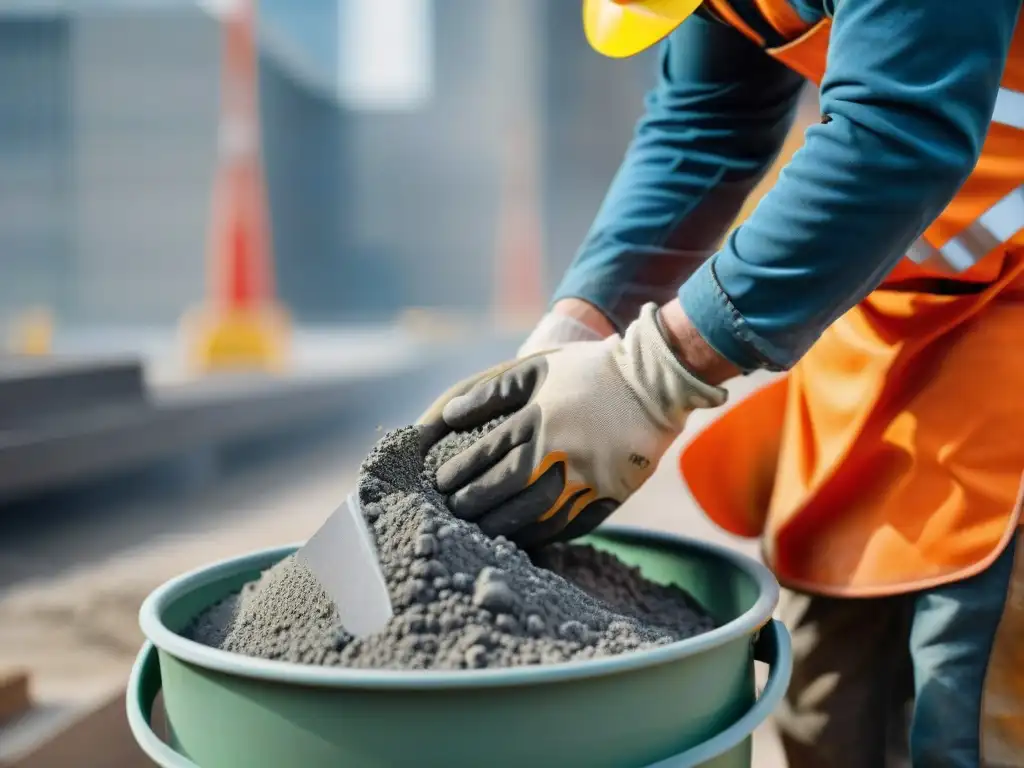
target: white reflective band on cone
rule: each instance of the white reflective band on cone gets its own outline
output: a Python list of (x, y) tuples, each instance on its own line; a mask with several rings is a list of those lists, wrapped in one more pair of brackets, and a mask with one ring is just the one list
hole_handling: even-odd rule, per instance
[(917, 264), (941, 271), (956, 273), (964, 271), (976, 264), (996, 248), (1010, 240), (1024, 228), (1024, 187), (1018, 187), (991, 207), (961, 233), (937, 249), (922, 238), (915, 242), (908, 251), (907, 256)]

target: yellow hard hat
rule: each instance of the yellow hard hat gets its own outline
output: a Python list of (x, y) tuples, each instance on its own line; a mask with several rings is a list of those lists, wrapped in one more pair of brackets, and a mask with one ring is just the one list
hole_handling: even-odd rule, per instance
[(702, 0), (584, 0), (583, 7), (584, 28), (588, 41), (595, 50), (604, 55), (614, 58), (624, 58), (643, 51), (666, 37), (701, 5)]

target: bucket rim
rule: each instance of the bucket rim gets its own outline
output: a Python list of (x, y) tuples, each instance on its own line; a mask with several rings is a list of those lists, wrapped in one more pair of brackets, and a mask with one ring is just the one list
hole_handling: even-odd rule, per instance
[(149, 594), (139, 610), (139, 624), (144, 634), (160, 652), (206, 670), (265, 682), (321, 688), (396, 690), (477, 689), (531, 686), (614, 675), (669, 663), (709, 651), (745, 636), (754, 636), (770, 621), (780, 595), (780, 585), (766, 566), (746, 555), (717, 544), (667, 532), (622, 525), (602, 525), (593, 534), (612, 539), (685, 548), (724, 560), (750, 577), (758, 587), (758, 597), (748, 610), (710, 631), (660, 647), (602, 658), (545, 665), (467, 670), (390, 670), (329, 667), (255, 658), (207, 646), (179, 635), (165, 625), (161, 616), (165, 608), (181, 596), (244, 569), (250, 569), (262, 563), (274, 563), (295, 552), (302, 543), (266, 548), (220, 560), (187, 572), (169, 580)]

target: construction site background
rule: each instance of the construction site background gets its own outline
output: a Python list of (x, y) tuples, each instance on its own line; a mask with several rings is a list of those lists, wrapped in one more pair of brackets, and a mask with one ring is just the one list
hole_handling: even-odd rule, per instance
[[(576, 4), (528, 0), (503, 11), (506, 1), (394, 0), (380, 3), (378, 14), (429, 18), (427, 66), (405, 104), (400, 94), (377, 105), (339, 77), (338, 38), (356, 0), (264, 0), (261, 5), (260, 89), (263, 142), (280, 296), (298, 319), (315, 323), (387, 319), (408, 306), (438, 306), (482, 312), (490, 307), (503, 153), (517, 118), (530, 123), (537, 142), (526, 150), (538, 165), (545, 285), (550, 286), (570, 260), (619, 161), (654, 71), (652, 53), (620, 62), (600, 58), (585, 45)], [(210, 183), (215, 160), (220, 33), (210, 10), (191, 2), (0, 2), (0, 274), (0, 313), (9, 317), (29, 306), (45, 305), (66, 324), (171, 326), (202, 291)], [(408, 57), (398, 45), (371, 53), (383, 59)]]
[[(625, 150), (655, 73), (656, 52), (617, 62), (597, 56), (583, 39), (579, 3), (534, 0), (262, 0), (258, 5), (240, 0), (0, 0), (0, 403), (0, 766), (44, 768), (73, 753), (81, 766), (137, 765), (130, 743), (117, 701), (140, 641), (135, 614), (143, 597), (166, 578), (218, 558), (309, 536), (344, 496), (379, 430), (407, 423), (451, 380), (511, 354), (580, 244)], [(231, 177), (227, 155), (249, 140), (226, 104), (227, 30), (241, 7), (256, 11), (252, 53), (258, 122), (256, 153), (243, 156), (244, 173)], [(702, 520), (677, 477), (665, 470), (618, 517), (621, 521), (725, 540)], [(746, 215), (818, 115), (810, 92), (782, 156), (741, 215)], [(773, 754), (769, 732), (759, 735), (762, 754)], [(762, 380), (754, 377), (733, 386), (748, 390)], [(216, 342), (198, 336), (214, 327)]]

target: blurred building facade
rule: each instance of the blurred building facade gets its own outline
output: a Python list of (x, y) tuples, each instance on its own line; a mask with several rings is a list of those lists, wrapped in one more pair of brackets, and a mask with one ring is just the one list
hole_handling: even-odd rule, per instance
[[(337, 61), (349, 0), (262, 0), (261, 92), (264, 139), (279, 292), (300, 322), (382, 321), (406, 306), (438, 306), (484, 312), (492, 300), (496, 225), (509, 109), (526, 111), (536, 127), (546, 284), (550, 287), (572, 256), (621, 157), (654, 72), (652, 55), (621, 62), (606, 61), (588, 49), (580, 29), (579, 4), (538, 0), (414, 0), (430, 6), (431, 97), (412, 110), (374, 109), (348, 103)], [(112, 2), (0, 5), (0, 316), (29, 305), (46, 304), (66, 323), (169, 326), (202, 296), (211, 183), (215, 165), (220, 33), (216, 18), (194, 2)], [(521, 3), (518, 37), (510, 37), (504, 3)], [(529, 67), (519, 67), (507, 40), (529, 41)], [(514, 81), (520, 72), (532, 79), (527, 89)]]

